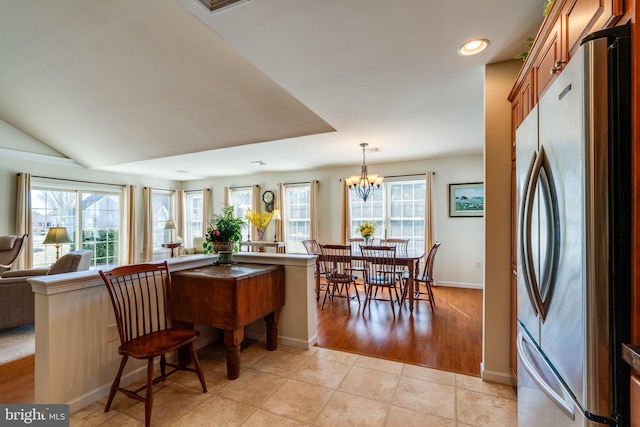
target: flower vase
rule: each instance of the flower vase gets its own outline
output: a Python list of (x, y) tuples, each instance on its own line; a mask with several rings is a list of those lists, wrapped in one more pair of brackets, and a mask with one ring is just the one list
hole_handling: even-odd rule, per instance
[(218, 255), (218, 264), (231, 264), (233, 261), (233, 256), (234, 242), (212, 242), (212, 248)]
[[(263, 240), (264, 242), (264, 231), (258, 231), (258, 240), (262, 242)], [(265, 252), (265, 247), (263, 246), (259, 246), (258, 248), (258, 252)]]
[(371, 237), (369, 236), (365, 236), (364, 239), (364, 246), (370, 246)]

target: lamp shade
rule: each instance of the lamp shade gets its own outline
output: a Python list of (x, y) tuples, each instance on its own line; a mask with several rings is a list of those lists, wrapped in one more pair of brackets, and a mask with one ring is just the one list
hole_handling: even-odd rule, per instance
[(175, 230), (176, 228), (175, 222), (172, 220), (168, 220), (165, 225), (164, 229), (167, 230)]
[(58, 244), (69, 243), (71, 242), (69, 236), (65, 227), (51, 227), (48, 232), (48, 233), (43, 242), (43, 244)]

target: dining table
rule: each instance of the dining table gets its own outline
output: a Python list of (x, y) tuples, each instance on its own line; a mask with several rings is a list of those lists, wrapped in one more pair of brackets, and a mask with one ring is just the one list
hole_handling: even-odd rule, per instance
[[(413, 313), (414, 305), (414, 277), (416, 272), (419, 271), (419, 265), (420, 259), (424, 257), (424, 251), (408, 251), (406, 252), (396, 252), (396, 265), (401, 266), (406, 266), (408, 279), (407, 282), (407, 291), (408, 296), (410, 313)], [(315, 274), (315, 289), (317, 297), (320, 294), (321, 280), (320, 274)], [(365, 259), (363, 255), (359, 251), (350, 253), (352, 261), (364, 261)], [(316, 272), (320, 273), (320, 264), (322, 261), (322, 255), (318, 253), (316, 260)]]

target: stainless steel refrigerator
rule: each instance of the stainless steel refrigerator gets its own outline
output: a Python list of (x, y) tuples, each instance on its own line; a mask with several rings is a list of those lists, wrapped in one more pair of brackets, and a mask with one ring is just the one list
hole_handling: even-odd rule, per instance
[(629, 339), (630, 319), (630, 159), (631, 134), (630, 96), (630, 27), (625, 26), (592, 34), (588, 37), (516, 132), (516, 171), (518, 215), (518, 426), (629, 425), (629, 372), (620, 355), (620, 343)]

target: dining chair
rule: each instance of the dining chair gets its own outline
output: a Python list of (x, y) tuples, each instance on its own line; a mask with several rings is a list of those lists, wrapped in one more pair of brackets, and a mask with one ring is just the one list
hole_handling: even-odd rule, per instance
[(356, 284), (356, 279), (353, 273), (351, 251), (351, 246), (347, 245), (321, 245), (322, 261), (324, 268), (326, 284), (326, 288), (321, 307), (323, 309), (327, 296), (333, 303), (333, 299), (337, 297), (346, 299), (349, 313), (350, 313), (350, 303), (351, 297), (349, 293), (349, 287), (353, 285), (358, 303), (360, 305), (360, 299), (358, 290)]
[[(365, 242), (365, 238), (351, 238), (347, 241), (351, 248), (351, 254), (361, 254), (360, 248)], [(363, 259), (352, 259), (352, 268), (355, 274), (359, 276), (362, 280), (363, 279), (365, 267), (365, 263)]]
[[(408, 252), (409, 239), (390, 238), (388, 239), (381, 239), (381, 245), (386, 246), (392, 246), (396, 248), (396, 255), (402, 255), (407, 256)], [(407, 267), (404, 265), (397, 265), (396, 269), (401, 286), (402, 288), (404, 283), (402, 280), (403, 276), (407, 271)], [(401, 291), (404, 292), (404, 290)]]
[[(433, 294), (432, 287), (434, 280), (434, 263), (436, 254), (442, 242), (435, 242), (428, 254), (423, 271), (419, 274), (414, 276), (414, 301), (423, 300), (429, 300), (432, 312), (434, 311), (435, 301)], [(408, 280), (408, 275), (403, 276), (403, 281), (405, 284), (405, 293), (403, 293), (403, 301), (406, 296), (406, 284)], [(422, 290), (421, 285), (424, 285), (424, 290)]]
[[(317, 255), (318, 257), (315, 268), (314, 272), (314, 276), (321, 275), (319, 276), (324, 276), (324, 268), (323, 264), (320, 259), (321, 253), (321, 249), (319, 243), (314, 239), (307, 240), (303, 240), (302, 243), (306, 250), (308, 255)], [(321, 288), (324, 286), (321, 284), (319, 288), (316, 289), (316, 299), (318, 302), (320, 298)]]
[(396, 248), (391, 246), (361, 246), (361, 250), (365, 263), (364, 280), (366, 295), (363, 310), (369, 305), (369, 309), (372, 300), (387, 300), (382, 297), (377, 297), (377, 290), (380, 288), (387, 288), (393, 315), (395, 319), (394, 298), (399, 303), (401, 302), (397, 285), (399, 281), (396, 268)]
[[(200, 334), (198, 330), (186, 329), (177, 329), (172, 326), (174, 321), (171, 299), (171, 278), (166, 260), (163, 264), (140, 264), (117, 267), (110, 271), (99, 271), (109, 293), (116, 320), (120, 341), (118, 352), (122, 357), (118, 371), (112, 384), (104, 412), (109, 411), (117, 390), (131, 398), (144, 402), (145, 406), (145, 425), (150, 427), (153, 402), (152, 386), (179, 370), (191, 371), (197, 374), (204, 393), (207, 391), (204, 375), (197, 354), (194, 342)], [(147, 360), (147, 380), (145, 385), (134, 390), (120, 387), (121, 377), (129, 357)], [(165, 355), (185, 345), (189, 345), (195, 368), (191, 368), (167, 362)], [(154, 379), (154, 358), (160, 355), (160, 375)], [(146, 390), (145, 396), (139, 395), (142, 390)], [(166, 366), (173, 369), (166, 373)]]

